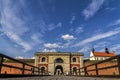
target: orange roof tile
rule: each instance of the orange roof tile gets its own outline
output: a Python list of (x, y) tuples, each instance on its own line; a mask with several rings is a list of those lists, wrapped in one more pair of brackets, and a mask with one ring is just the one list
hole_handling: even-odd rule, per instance
[(94, 56), (107, 57), (111, 57), (115, 56), (115, 53), (114, 52), (110, 53), (102, 52), (94, 52), (93, 54)]

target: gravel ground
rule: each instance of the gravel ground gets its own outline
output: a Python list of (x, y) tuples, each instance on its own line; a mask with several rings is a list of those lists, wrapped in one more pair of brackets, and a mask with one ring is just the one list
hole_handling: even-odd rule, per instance
[(97, 78), (93, 77), (95, 78), (89, 77), (77, 77), (71, 76), (73, 77), (67, 76), (44, 76), (42, 77), (29, 77), (15, 78), (0, 78), (0, 80), (120, 80), (120, 78)]

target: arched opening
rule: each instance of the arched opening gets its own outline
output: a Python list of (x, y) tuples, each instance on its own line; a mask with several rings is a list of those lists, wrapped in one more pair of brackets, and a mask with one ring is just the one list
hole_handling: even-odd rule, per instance
[(76, 58), (73, 58), (72, 61), (75, 62), (76, 62)]
[(55, 63), (63, 63), (64, 62), (63, 59), (59, 58), (58, 57), (55, 61)]
[(44, 62), (46, 61), (45, 57), (43, 57), (41, 61)]
[(61, 65), (57, 65), (59, 66), (56, 66), (55, 71), (55, 75), (62, 75), (63, 73), (63, 67)]
[(41, 73), (43, 74), (45, 71), (45, 67), (41, 67)]
[(77, 67), (73, 67), (73, 75), (76, 75), (77, 73)]

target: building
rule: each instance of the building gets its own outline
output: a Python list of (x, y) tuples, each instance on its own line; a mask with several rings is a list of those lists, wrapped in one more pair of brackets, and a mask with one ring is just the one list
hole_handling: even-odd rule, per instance
[(79, 53), (63, 52), (36, 52), (35, 55), (35, 66), (39, 67), (41, 70), (41, 72), (47, 71), (50, 72), (51, 75), (64, 75), (73, 74), (71, 75), (79, 74), (77, 71), (79, 70), (76, 70), (82, 67), (83, 67), (83, 53)]
[(90, 58), (88, 59), (93, 60), (104, 60), (111, 57), (115, 56), (115, 53), (113, 52), (109, 52), (108, 48), (105, 48), (105, 52), (96, 52), (93, 48), (90, 53)]

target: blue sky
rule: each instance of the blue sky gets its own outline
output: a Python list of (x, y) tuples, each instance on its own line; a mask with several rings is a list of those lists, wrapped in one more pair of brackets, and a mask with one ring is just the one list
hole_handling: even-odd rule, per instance
[(10, 56), (13, 57), (20, 57), (29, 58), (33, 57), (35, 52), (42, 51), (46, 52), (50, 51), (50, 52), (54, 51), (69, 52), (84, 52), (85, 57), (89, 57), (90, 52), (91, 48), (93, 48), (94, 47), (96, 51), (104, 51), (105, 46), (106, 47), (111, 51), (115, 51), (117, 55), (118, 54), (120, 53), (120, 22), (120, 0), (0, 0), (0, 52)]

